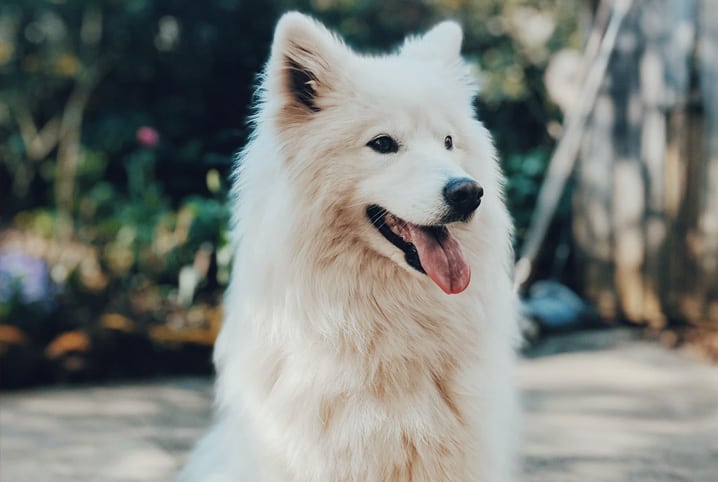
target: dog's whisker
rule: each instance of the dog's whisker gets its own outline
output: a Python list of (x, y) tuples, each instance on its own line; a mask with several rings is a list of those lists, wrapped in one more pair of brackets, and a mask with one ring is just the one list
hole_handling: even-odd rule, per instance
[(385, 219), (385, 217), (388, 212), (386, 209), (381, 209), (381, 211), (376, 214), (371, 218), (371, 222), (372, 224), (376, 224), (376, 222), (383, 218)]
[(385, 214), (378, 214), (371, 218), (371, 220), (372, 224), (376, 224), (380, 219), (386, 219)]

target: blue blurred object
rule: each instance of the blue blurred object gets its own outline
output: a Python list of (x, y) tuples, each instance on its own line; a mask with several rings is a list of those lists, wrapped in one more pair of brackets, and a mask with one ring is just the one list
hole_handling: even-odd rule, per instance
[(535, 320), (543, 330), (570, 330), (588, 326), (597, 320), (597, 314), (592, 306), (584, 301), (570, 289), (559, 282), (545, 280), (534, 283), (527, 296), (521, 300), (521, 314), (525, 317)]
[(40, 307), (48, 312), (54, 308), (57, 291), (57, 286), (51, 278), (48, 264), (44, 260), (22, 253), (7, 252), (0, 254), (0, 302), (11, 302), (15, 301), (25, 305), (34, 305)]

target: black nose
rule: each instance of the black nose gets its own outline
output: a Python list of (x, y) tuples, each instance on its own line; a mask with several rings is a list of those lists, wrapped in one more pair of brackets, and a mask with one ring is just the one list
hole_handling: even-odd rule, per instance
[(465, 221), (476, 209), (479, 205), (483, 194), (483, 188), (470, 178), (451, 178), (444, 187), (443, 194), (444, 198), (449, 208), (449, 212), (447, 214), (448, 222), (455, 221)]

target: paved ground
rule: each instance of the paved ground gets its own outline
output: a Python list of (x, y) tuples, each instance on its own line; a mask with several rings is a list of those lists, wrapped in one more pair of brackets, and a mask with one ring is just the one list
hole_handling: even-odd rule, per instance
[[(549, 339), (521, 363), (520, 376), (526, 406), (524, 448), (526, 482), (718, 481), (718, 370), (641, 340), (626, 331), (585, 333)], [(3, 395), (0, 399), (0, 482), (160, 481), (169, 480), (208, 421), (210, 389), (207, 379), (175, 379), (148, 383), (106, 387), (41, 390)]]

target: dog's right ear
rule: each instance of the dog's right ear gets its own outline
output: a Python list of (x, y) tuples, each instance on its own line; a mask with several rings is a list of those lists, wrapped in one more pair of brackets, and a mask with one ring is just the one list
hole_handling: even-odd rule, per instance
[(270, 94), (277, 93), (283, 98), (286, 107), (292, 110), (296, 115), (316, 113), (321, 110), (319, 99), (333, 84), (339, 49), (343, 48), (342, 42), (321, 24), (310, 17), (297, 12), (290, 12), (283, 15), (279, 21), (275, 30), (270, 61), (268, 67), (268, 79), (271, 83), (268, 88)]

